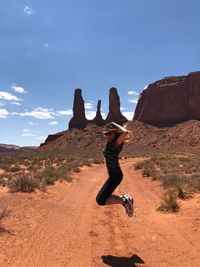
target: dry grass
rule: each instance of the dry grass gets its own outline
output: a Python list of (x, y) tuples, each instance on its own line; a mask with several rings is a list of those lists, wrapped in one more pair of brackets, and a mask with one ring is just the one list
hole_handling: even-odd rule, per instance
[(159, 204), (156, 209), (158, 210), (156, 211), (167, 212), (177, 212), (179, 209), (179, 207), (176, 200), (177, 195), (176, 194), (173, 190), (168, 190), (170, 191), (165, 192)]
[(76, 172), (76, 173), (81, 171), (80, 166), (92, 166), (92, 164), (99, 164), (103, 162), (103, 157), (100, 150), (81, 150), (81, 148), (78, 152), (70, 151), (63, 151), (41, 152), (31, 151), (33, 152), (23, 152), (1, 153), (0, 160), (0, 169), (1, 173), (0, 178), (0, 186), (7, 186), (11, 192), (33, 192), (36, 188), (42, 190), (49, 185), (53, 185), (57, 181), (65, 181), (69, 182), (72, 180), (71, 175), (72, 172)]

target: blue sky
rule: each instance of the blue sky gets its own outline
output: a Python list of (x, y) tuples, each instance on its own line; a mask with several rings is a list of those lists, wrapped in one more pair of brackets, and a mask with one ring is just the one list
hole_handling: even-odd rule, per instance
[(86, 103), (86, 110), (88, 119), (94, 117), (98, 98), (102, 100), (102, 114), (108, 114), (108, 98), (109, 88), (113, 86), (117, 88), (120, 96), (122, 111), (128, 119), (132, 119), (138, 97), (146, 85), (168, 76), (186, 75), (190, 72), (200, 70), (200, 15), (200, 0), (124, 0), (60, 0), (56, 1), (50, 0), (0, 0), (0, 139), (0, 143), (16, 144), (21, 146), (30, 145), (38, 145), (46, 139), (47, 135), (67, 129), (72, 112), (74, 89), (82, 88), (83, 97)]

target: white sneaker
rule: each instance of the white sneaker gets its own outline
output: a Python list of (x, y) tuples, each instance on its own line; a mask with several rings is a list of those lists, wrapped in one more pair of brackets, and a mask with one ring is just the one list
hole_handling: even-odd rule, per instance
[(131, 217), (132, 217), (134, 212), (133, 205), (133, 198), (128, 194), (124, 195), (123, 194), (123, 199), (125, 203), (123, 204), (124, 208), (125, 206), (126, 212), (130, 218)]

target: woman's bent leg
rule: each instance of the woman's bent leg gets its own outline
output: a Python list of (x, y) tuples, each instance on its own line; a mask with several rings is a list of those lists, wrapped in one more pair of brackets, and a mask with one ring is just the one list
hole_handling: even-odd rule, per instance
[(123, 178), (123, 176), (122, 172), (118, 172), (118, 173), (111, 174), (103, 186), (100, 190), (96, 198), (96, 200), (98, 204), (103, 206), (104, 205), (119, 204), (123, 204), (123, 200), (122, 197), (114, 195), (112, 195), (113, 192), (116, 188), (121, 182)]

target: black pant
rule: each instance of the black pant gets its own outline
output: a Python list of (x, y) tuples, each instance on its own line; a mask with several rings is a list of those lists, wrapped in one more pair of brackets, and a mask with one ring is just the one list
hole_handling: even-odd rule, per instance
[(97, 195), (96, 200), (98, 204), (102, 206), (105, 205), (106, 201), (111, 195), (116, 188), (121, 182), (123, 178), (123, 174), (122, 171), (118, 171), (120, 172), (111, 172), (109, 173), (109, 177), (105, 183), (102, 187)]

